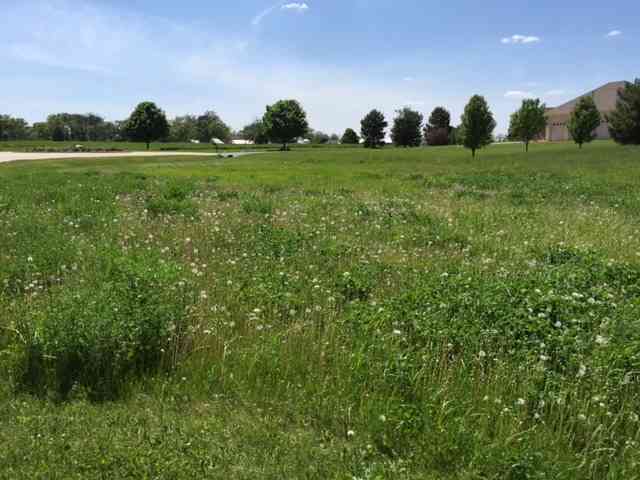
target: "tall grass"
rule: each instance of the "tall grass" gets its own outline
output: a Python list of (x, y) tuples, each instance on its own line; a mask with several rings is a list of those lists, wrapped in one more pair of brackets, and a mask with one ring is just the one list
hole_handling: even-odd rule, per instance
[(0, 167), (0, 361), (7, 377), (0, 390), (1, 463), (7, 478), (91, 476), (181, 478), (301, 478), (602, 479), (639, 478), (640, 262), (638, 174), (640, 151), (598, 142), (580, 153), (567, 145), (538, 146), (526, 157), (514, 146), (491, 147), (473, 164), (461, 149), (297, 152), (214, 163), (199, 159), (28, 163)]

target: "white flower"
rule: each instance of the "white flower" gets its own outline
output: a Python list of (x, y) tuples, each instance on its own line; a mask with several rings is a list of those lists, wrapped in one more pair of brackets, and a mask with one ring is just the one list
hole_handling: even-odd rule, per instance
[(595, 341), (598, 345), (603, 345), (601, 346), (607, 345), (609, 341), (608, 338), (605, 337), (601, 335), (597, 335)]
[(351, 430), (348, 430), (347, 432), (347, 436), (349, 437), (353, 437), (355, 435), (355, 431)]
[(524, 406), (526, 403), (524, 399), (520, 398), (516, 401), (516, 404), (520, 406)]
[(485, 351), (481, 350), (480, 352), (479, 350), (478, 356), (481, 358), (485, 358), (487, 354), (486, 353)]
[(395, 329), (394, 331), (393, 329), (393, 334), (398, 336), (403, 334), (402, 333), (400, 330)]
[(28, 256), (27, 260), (30, 264), (31, 263), (33, 262), (33, 258), (32, 256)]
[(585, 376), (587, 371), (587, 367), (583, 364), (581, 364), (577, 375), (578, 378), (581, 378)]

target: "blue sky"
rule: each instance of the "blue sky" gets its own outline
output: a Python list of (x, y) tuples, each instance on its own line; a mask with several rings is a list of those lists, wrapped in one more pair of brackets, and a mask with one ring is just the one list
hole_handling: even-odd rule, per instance
[(53, 112), (95, 112), (113, 120), (125, 118), (139, 100), (153, 100), (171, 116), (215, 110), (236, 130), (263, 113), (265, 105), (283, 97), (300, 99), (314, 128), (339, 134), (347, 127), (359, 128), (359, 119), (372, 108), (381, 109), (391, 120), (395, 110), (409, 104), (426, 115), (439, 104), (450, 110), (456, 124), (468, 98), (475, 93), (485, 95), (498, 121), (498, 132), (507, 131), (509, 115), (525, 96), (539, 97), (552, 107), (607, 82), (639, 78), (640, 1), (621, 0), (616, 3), (566, 0), (526, 2), (519, 1), (331, 0), (282, 1), (264, 0), (108, 0), (0, 0), (0, 111), (38, 122)]

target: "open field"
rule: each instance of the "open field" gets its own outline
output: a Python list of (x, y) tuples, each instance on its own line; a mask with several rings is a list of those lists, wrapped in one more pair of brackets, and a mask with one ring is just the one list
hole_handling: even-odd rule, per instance
[(203, 157), (28, 161), (0, 165), (0, 373), (0, 479), (136, 478), (499, 479), (640, 479), (640, 150), (598, 141), (580, 151), (572, 144), (534, 145), (527, 156), (519, 145), (491, 146), (474, 161), (462, 148), (400, 149), (305, 149), (225, 160)]

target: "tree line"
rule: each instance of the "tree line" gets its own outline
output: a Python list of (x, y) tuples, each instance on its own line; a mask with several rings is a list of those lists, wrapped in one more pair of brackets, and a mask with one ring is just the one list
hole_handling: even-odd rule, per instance
[[(170, 141), (183, 142), (193, 140), (208, 142), (218, 139), (226, 143), (234, 136), (258, 143), (280, 143), (283, 150), (288, 150), (290, 144), (302, 139), (315, 143), (363, 144), (365, 148), (377, 148), (385, 144), (386, 130), (389, 125), (383, 113), (376, 109), (372, 110), (361, 120), (359, 136), (353, 128), (347, 128), (341, 138), (309, 128), (306, 112), (297, 100), (281, 100), (266, 107), (264, 115), (235, 133), (223, 121), (215, 111), (208, 111), (201, 115), (186, 115), (168, 121), (164, 112), (152, 102), (141, 102), (126, 121), (110, 122), (95, 114), (71, 114), (63, 113), (50, 115), (45, 122), (29, 125), (25, 120), (0, 114), (0, 140), (42, 139), (62, 141), (130, 140), (144, 142), (148, 145), (153, 141)], [(451, 114), (443, 107), (435, 107), (425, 125), (423, 114), (408, 107), (396, 111), (391, 130), (391, 140), (398, 147), (416, 147), (424, 144), (432, 146), (458, 144), (470, 149), (474, 158), (479, 149), (493, 142), (493, 132), (497, 124), (485, 98), (475, 94), (466, 105), (458, 126), (451, 126)], [(606, 117), (612, 139), (621, 144), (640, 144), (640, 78), (628, 83), (618, 94), (616, 109)], [(546, 105), (538, 99), (525, 99), (518, 110), (511, 115), (508, 138), (523, 142), (527, 152), (531, 143), (542, 135), (547, 124)], [(567, 126), (572, 139), (581, 147), (595, 138), (595, 131), (604, 121), (592, 98), (587, 96), (580, 99), (570, 116)]]

